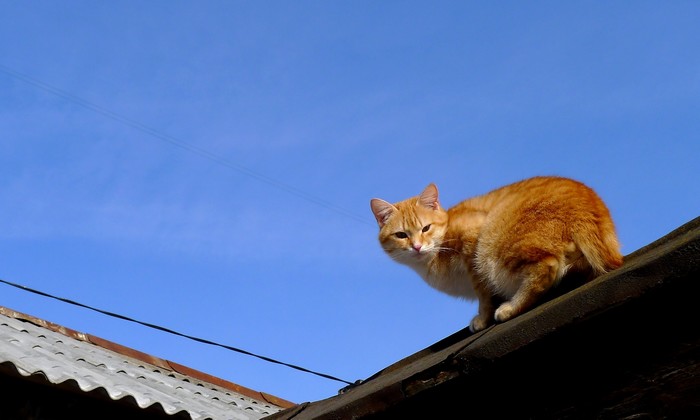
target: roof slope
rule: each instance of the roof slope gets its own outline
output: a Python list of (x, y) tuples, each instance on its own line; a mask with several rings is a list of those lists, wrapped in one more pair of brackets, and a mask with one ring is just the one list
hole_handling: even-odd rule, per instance
[(474, 334), (465, 329), (379, 372), (361, 384), (328, 399), (300, 405), (272, 415), (269, 419), (434, 418), (452, 417), (456, 411), (463, 416), (497, 418), (611, 418), (700, 418), (700, 336), (698, 302), (700, 294), (700, 218), (696, 218), (668, 235), (626, 257), (622, 267), (547, 302), (516, 318)]
[(0, 307), (0, 368), (13, 369), (20, 375), (78, 389), (83, 392), (102, 390), (113, 400), (127, 399), (141, 408), (159, 406), (166, 414), (187, 413), (193, 420), (208, 419), (259, 419), (294, 404), (270, 395), (254, 391), (169, 361), (157, 358), (88, 334), (84, 334), (31, 316)]

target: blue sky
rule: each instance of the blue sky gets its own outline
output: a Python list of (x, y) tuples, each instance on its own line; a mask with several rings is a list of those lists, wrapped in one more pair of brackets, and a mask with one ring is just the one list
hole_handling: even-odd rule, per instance
[[(573, 177), (593, 187), (610, 206), (625, 255), (653, 241), (700, 214), (700, 53), (700, 5), (696, 2), (311, 2), (167, 1), (139, 2), (1, 2), (0, 18), (0, 278), (69, 299), (353, 381), (362, 379), (466, 326), (476, 310), (474, 304), (434, 292), (412, 271), (391, 261), (379, 247), (369, 201), (374, 196), (394, 202), (417, 194), (431, 181), (438, 185), (444, 206), (526, 177), (550, 174)], [(344, 384), (168, 335), (1, 285), (1, 305), (141, 350), (295, 402), (314, 401), (334, 395)]]

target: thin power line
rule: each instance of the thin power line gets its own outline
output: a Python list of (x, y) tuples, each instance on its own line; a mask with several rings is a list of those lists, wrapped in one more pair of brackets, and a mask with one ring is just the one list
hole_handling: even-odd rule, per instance
[(140, 122), (109, 110), (77, 96), (10, 68), (0, 63), (0, 71), (16, 79), (57, 96), (82, 107), (145, 133), (178, 148), (195, 154), (241, 173), (247, 176), (301, 198), (332, 211), (364, 224), (373, 225), (369, 220), (343, 208), (315, 196), (300, 189), (260, 173), (230, 160), (220, 155), (163, 133)]
[(68, 299), (59, 297), (15, 283), (0, 279), (0, 282), (13, 287), (29, 292), (100, 313), (104, 315), (131, 322), (153, 329), (201, 343), (223, 348), (232, 351), (257, 358), (267, 362), (282, 365), (293, 369), (350, 385), (354, 383), (328, 374), (315, 371), (292, 364), (287, 363), (231, 346), (205, 339), (178, 332), (168, 328), (141, 321), (122, 315), (93, 307)]

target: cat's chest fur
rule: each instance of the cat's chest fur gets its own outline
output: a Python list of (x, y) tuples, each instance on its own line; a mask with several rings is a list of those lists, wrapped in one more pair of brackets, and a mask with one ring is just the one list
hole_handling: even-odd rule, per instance
[(495, 294), (510, 298), (518, 288), (518, 275), (507, 268), (501, 261), (493, 243), (494, 229), (490, 227), (498, 220), (498, 212), (487, 213), (479, 210), (465, 210), (463, 207), (448, 211), (449, 217), (448, 227), (438, 247), (442, 249), (424, 264), (418, 264), (411, 267), (432, 287), (451, 295), (471, 299), (477, 298), (473, 286), (474, 281), (485, 283)]
[(462, 256), (452, 255), (445, 252), (424, 264), (418, 264), (411, 266), (428, 284), (436, 289), (453, 296), (463, 297), (471, 299), (476, 298), (472, 283), (469, 279), (473, 276), (473, 271), (468, 262)]

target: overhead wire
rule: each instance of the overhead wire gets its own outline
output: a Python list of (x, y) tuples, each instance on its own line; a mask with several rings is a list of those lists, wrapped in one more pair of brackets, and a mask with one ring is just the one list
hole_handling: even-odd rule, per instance
[(138, 121), (115, 112), (63, 90), (20, 72), (0, 63), (0, 71), (16, 79), (66, 100), (81, 107), (99, 114), (149, 135), (171, 145), (209, 160), (245, 175), (251, 178), (269, 185), (358, 222), (368, 225), (374, 225), (371, 221), (348, 210), (313, 195), (303, 190), (258, 172), (211, 151), (176, 138), (144, 124)]
[(2, 279), (0, 279), (1, 283), (29, 292), (65, 303), (86, 309), (111, 317), (130, 322), (173, 335), (201, 343), (222, 348), (249, 356), (257, 358), (270, 363), (277, 364), (317, 376), (351, 385), (355, 383), (324, 373), (305, 368), (297, 365), (284, 362), (265, 356), (260, 355), (252, 352), (210, 340), (178, 332), (171, 329), (154, 324), (137, 320), (133, 318), (116, 313), (100, 309), (65, 298), (60, 297), (22, 285)]
[[(317, 205), (361, 223), (372, 225), (368, 220), (345, 209), (295, 187), (241, 165), (213, 152), (163, 133), (140, 122), (117, 113), (32, 77), (17, 71), (0, 63), (0, 71), (16, 79), (66, 100), (85, 109), (89, 110), (147, 134), (164, 142), (238, 172)], [(103, 314), (112, 317), (137, 324), (197, 342), (222, 348), (260, 359), (270, 363), (282, 365), (293, 369), (350, 385), (355, 383), (334, 376), (277, 360), (238, 348), (190, 335), (178, 332), (168, 328), (134, 319), (120, 314), (100, 309), (68, 299), (55, 296), (26, 286), (0, 279), (2, 283), (19, 289)]]

